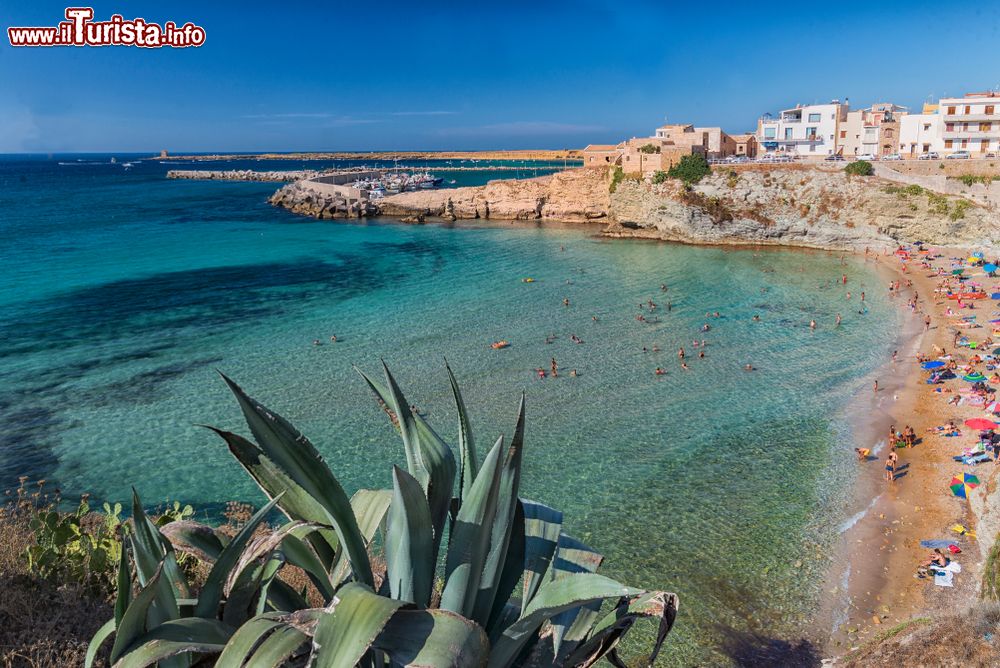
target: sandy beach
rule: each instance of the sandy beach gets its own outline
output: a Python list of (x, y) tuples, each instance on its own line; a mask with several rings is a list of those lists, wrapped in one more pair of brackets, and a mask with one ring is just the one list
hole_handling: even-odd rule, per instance
[[(857, 424), (854, 441), (873, 450), (869, 459), (859, 464), (853, 515), (846, 524), (825, 589), (826, 595), (820, 620), (832, 626), (826, 655), (842, 654), (889, 627), (912, 618), (959, 611), (976, 601), (982, 557), (977, 539), (951, 531), (956, 523), (975, 529), (975, 520), (968, 501), (953, 496), (947, 486), (952, 476), (971, 469), (985, 483), (995, 475), (992, 461), (971, 468), (952, 460), (952, 456), (973, 445), (977, 432), (963, 426), (964, 419), (984, 416), (982, 406), (947, 406), (947, 400), (957, 394), (961, 379), (935, 386), (924, 384), (925, 375), (916, 360), (918, 352), (935, 359), (940, 348), (954, 353), (955, 331), (945, 310), (956, 303), (934, 292), (941, 278), (914, 261), (903, 264), (897, 256), (879, 257), (880, 272), (902, 283), (901, 293), (895, 298), (906, 312), (897, 361), (888, 363), (873, 376), (879, 380), (879, 391), (868, 390), (856, 399), (850, 410), (869, 415)], [(920, 547), (920, 540), (949, 539), (963, 550), (953, 558), (963, 566), (952, 588), (936, 586), (931, 580), (915, 578), (916, 567), (926, 559), (930, 549)], [(909, 424), (917, 433), (917, 446), (898, 450), (897, 481), (887, 483), (883, 464), (890, 450), (886, 439), (890, 424), (900, 431)], [(963, 436), (949, 439), (927, 430), (946, 423), (954, 419)], [(967, 257), (965, 249), (934, 250), (945, 256), (932, 264), (950, 269), (950, 257)], [(992, 311), (991, 300), (978, 300), (974, 312), (984, 321)], [(988, 328), (969, 330), (971, 340), (983, 340), (990, 332)], [(981, 270), (971, 270), (974, 280), (991, 284), (995, 281), (983, 278)], [(911, 313), (906, 302), (917, 294), (917, 308)], [(959, 348), (957, 352), (960, 365), (969, 349)], [(931, 326), (925, 331), (923, 318), (930, 314)], [(933, 392), (934, 387), (944, 388), (944, 393)], [(991, 544), (993, 537), (982, 537)]]

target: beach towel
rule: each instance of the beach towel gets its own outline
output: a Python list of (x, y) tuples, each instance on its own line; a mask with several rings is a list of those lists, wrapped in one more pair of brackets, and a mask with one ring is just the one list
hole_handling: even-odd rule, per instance
[(946, 539), (929, 539), (920, 541), (920, 547), (932, 549), (946, 549), (955, 543), (954, 542)]
[(945, 587), (953, 587), (954, 574), (961, 572), (961, 566), (956, 561), (952, 560), (948, 565), (942, 568), (934, 568), (933, 571), (935, 573), (934, 580), (934, 585)]

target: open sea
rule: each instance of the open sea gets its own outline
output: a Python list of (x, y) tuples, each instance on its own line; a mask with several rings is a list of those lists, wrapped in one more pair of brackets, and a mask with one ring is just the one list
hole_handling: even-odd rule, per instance
[[(126, 170), (121, 163), (138, 156), (81, 156), (0, 156), (0, 489), (10, 489), (22, 474), (57, 485), (68, 499), (88, 491), (97, 499), (125, 500), (133, 484), (149, 507), (171, 499), (214, 513), (230, 499), (262, 504), (263, 498), (217, 437), (197, 425), (207, 423), (247, 433), (233, 399), (215, 371), (222, 370), (309, 435), (347, 489), (390, 486), (392, 462), (404, 462), (401, 442), (351, 365), (375, 372), (384, 357), (410, 399), (441, 433), (454, 440), (458, 427), (442, 358), (447, 357), (463, 388), (480, 450), (513, 429), (519, 393), (527, 392), (527, 435), (522, 495), (565, 510), (567, 530), (607, 555), (602, 572), (633, 585), (677, 591), (682, 613), (663, 653), (662, 665), (726, 665), (754, 646), (797, 638), (810, 631), (834, 541), (845, 518), (855, 466), (847, 405), (891, 352), (902, 314), (885, 296), (884, 281), (860, 259), (821, 252), (711, 248), (598, 238), (596, 227), (515, 225), (407, 226), (385, 221), (319, 223), (273, 208), (265, 200), (280, 184), (177, 181), (163, 178), (172, 165), (148, 160)], [(441, 171), (447, 165), (419, 162), (460, 186), (515, 174)], [(192, 167), (277, 169), (330, 166), (311, 162), (198, 163)], [(534, 370), (558, 361), (559, 377), (539, 380)], [(676, 351), (684, 346), (690, 371), (681, 370)], [(868, 312), (858, 313), (860, 291), (866, 291)], [(493, 351), (488, 344), (502, 338), (512, 346)], [(653, 313), (638, 306), (650, 299), (659, 306)], [(692, 342), (707, 340), (704, 359)]]

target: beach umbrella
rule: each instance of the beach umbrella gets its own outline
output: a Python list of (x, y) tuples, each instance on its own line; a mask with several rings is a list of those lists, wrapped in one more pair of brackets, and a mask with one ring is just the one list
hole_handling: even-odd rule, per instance
[(968, 498), (968, 493), (973, 489), (979, 485), (979, 480), (975, 475), (966, 473), (952, 478), (950, 487), (954, 495), (963, 498)]
[(986, 264), (982, 267), (987, 273), (991, 273), (996, 272), (998, 268), (996, 264), (989, 263), (991, 264)]
[(984, 253), (981, 251), (976, 251), (972, 253), (973, 258), (980, 259), (984, 258)]
[(973, 418), (965, 421), (965, 425), (972, 429), (981, 430), (990, 430), (995, 429), (999, 426), (996, 422), (983, 418)]
[(961, 275), (964, 271), (964, 269), (955, 269), (950, 273), (953, 275)]
[(996, 300), (1000, 300), (1000, 292), (995, 292), (990, 295), (990, 298)]
[(933, 360), (922, 363), (922, 368), (926, 370), (931, 370), (943, 367), (945, 366), (945, 362), (938, 360)]
[(979, 382), (985, 381), (986, 377), (982, 374), (978, 372), (974, 372), (976, 373), (969, 374), (963, 377), (963, 380), (974, 383)]

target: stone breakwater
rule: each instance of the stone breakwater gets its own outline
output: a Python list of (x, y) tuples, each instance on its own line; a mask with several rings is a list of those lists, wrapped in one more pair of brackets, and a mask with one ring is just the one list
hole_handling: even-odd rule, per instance
[(690, 190), (672, 179), (659, 185), (626, 177), (610, 193), (611, 177), (605, 170), (575, 169), (533, 179), (493, 181), (484, 186), (403, 193), (372, 202), (351, 204), (315, 190), (308, 181), (287, 185), (271, 198), (272, 203), (318, 219), (379, 215), (396, 217), (408, 222), (422, 222), (426, 219), (543, 220), (570, 222), (604, 222), (606, 236), (645, 238), (697, 244), (754, 244), (789, 245), (830, 249), (883, 248), (917, 240), (933, 244), (978, 245), (1000, 243), (1000, 217), (995, 209), (979, 206), (965, 200), (925, 191), (915, 193), (896, 183), (873, 177), (849, 177), (841, 170), (797, 166), (793, 168), (738, 170), (719, 168)]
[(226, 170), (171, 170), (167, 172), (167, 179), (217, 180), (238, 181), (273, 182), (282, 182), (295, 181), (312, 178), (323, 173), (313, 170), (283, 171)]
[(301, 180), (283, 187), (273, 194), (268, 200), (270, 204), (287, 209), (293, 213), (320, 219), (332, 219), (355, 218), (378, 215), (379, 208), (369, 200), (362, 198), (355, 189), (307, 180)]

